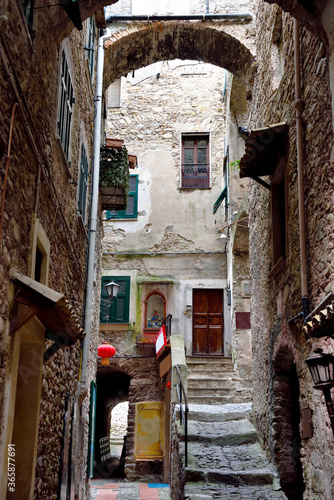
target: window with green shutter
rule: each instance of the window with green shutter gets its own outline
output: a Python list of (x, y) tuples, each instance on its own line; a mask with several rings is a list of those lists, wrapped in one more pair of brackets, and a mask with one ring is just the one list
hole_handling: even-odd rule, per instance
[[(129, 323), (130, 288), (130, 276), (103, 276), (101, 282), (101, 293), (100, 316), (100, 323)], [(105, 285), (111, 281), (116, 282), (120, 287), (118, 293), (117, 298), (114, 298), (112, 304), (108, 297)]]
[(116, 211), (106, 211), (106, 219), (137, 219), (138, 215), (138, 175), (130, 175), (129, 185), (128, 206), (126, 210)]

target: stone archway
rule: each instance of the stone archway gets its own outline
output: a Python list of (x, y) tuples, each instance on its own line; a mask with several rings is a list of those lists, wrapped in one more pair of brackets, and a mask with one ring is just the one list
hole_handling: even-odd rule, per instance
[(274, 458), (279, 472), (282, 488), (289, 500), (302, 500), (305, 487), (303, 480), (302, 465), (300, 459), (301, 440), (299, 429), (300, 416), (299, 395), (299, 382), (293, 352), (287, 347), (282, 347), (278, 352), (273, 363), (273, 407), (272, 430)]
[(208, 22), (169, 21), (167, 22), (154, 22), (132, 26), (128, 29), (115, 33), (105, 44), (104, 80), (103, 85), (105, 90), (111, 83), (120, 77), (132, 71), (159, 61), (177, 59), (183, 59), (198, 60), (225, 68), (243, 81), (250, 81), (254, 57), (249, 49), (236, 38), (228, 33), (228, 27)]
[[(99, 366), (96, 379), (97, 385), (96, 423), (95, 438), (95, 459), (97, 464), (101, 463), (101, 457), (99, 443), (100, 439), (110, 436), (110, 429), (111, 413), (113, 409), (117, 404), (128, 400), (130, 380), (130, 376), (120, 370), (110, 366)], [(108, 476), (109, 472), (112, 472), (112, 469), (108, 470), (108, 467), (104, 468), (102, 463), (98, 468), (99, 475)]]

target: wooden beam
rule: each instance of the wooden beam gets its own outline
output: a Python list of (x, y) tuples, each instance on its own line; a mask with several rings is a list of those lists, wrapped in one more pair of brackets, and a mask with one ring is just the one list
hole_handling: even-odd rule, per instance
[(250, 177), (264, 187), (270, 190), (271, 189), (271, 185), (262, 180), (260, 177), (256, 176), (252, 176)]
[(16, 316), (10, 323), (10, 327), (9, 334), (11, 335), (13, 334), (23, 326), (35, 315), (38, 310), (38, 306), (30, 306), (25, 309)]

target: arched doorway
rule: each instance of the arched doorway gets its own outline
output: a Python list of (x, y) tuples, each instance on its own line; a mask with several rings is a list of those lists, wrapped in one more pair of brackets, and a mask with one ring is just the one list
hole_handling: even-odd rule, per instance
[(112, 412), (120, 403), (128, 401), (128, 394), (130, 382), (130, 376), (123, 372), (108, 366), (99, 366), (97, 374), (97, 390), (96, 413), (95, 440), (95, 457), (94, 477), (106, 478), (117, 477), (124, 477), (125, 448), (127, 427), (122, 424), (122, 429), (125, 429), (121, 440), (119, 431), (117, 435), (118, 439), (115, 440), (115, 433), (113, 433), (113, 438), (111, 442), (111, 426)]
[(273, 436), (273, 445), (275, 461), (279, 472), (282, 488), (289, 500), (302, 500), (305, 488), (303, 477), (302, 465), (300, 460), (301, 440), (299, 429), (300, 415), (300, 410), (299, 399), (300, 395), (299, 388), (299, 381), (294, 357), (292, 351), (287, 347), (281, 349), (276, 356), (273, 367), (274, 368), (273, 381), (273, 418), (272, 422)]
[(131, 25), (131, 30), (120, 31), (105, 42), (106, 49), (105, 53), (103, 85), (106, 90), (112, 82), (134, 70), (147, 66), (155, 62), (177, 59), (185, 59), (202, 61), (224, 68), (243, 81), (249, 81), (251, 76), (253, 56), (250, 50), (236, 38), (228, 33), (229, 27), (205, 22), (170, 21), (145, 24)]

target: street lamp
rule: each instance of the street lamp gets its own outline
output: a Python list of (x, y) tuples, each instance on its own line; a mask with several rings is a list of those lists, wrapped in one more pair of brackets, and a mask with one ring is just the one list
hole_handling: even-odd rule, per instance
[(107, 289), (108, 299), (109, 297), (111, 304), (113, 301), (113, 299), (117, 297), (120, 285), (116, 283), (113, 280), (105, 285), (106, 291)]
[(313, 382), (313, 387), (323, 391), (326, 403), (328, 413), (330, 418), (333, 435), (334, 435), (334, 409), (330, 391), (333, 386), (334, 388), (334, 355), (323, 353), (323, 350), (319, 348), (315, 350), (315, 355), (305, 360), (309, 368)]

